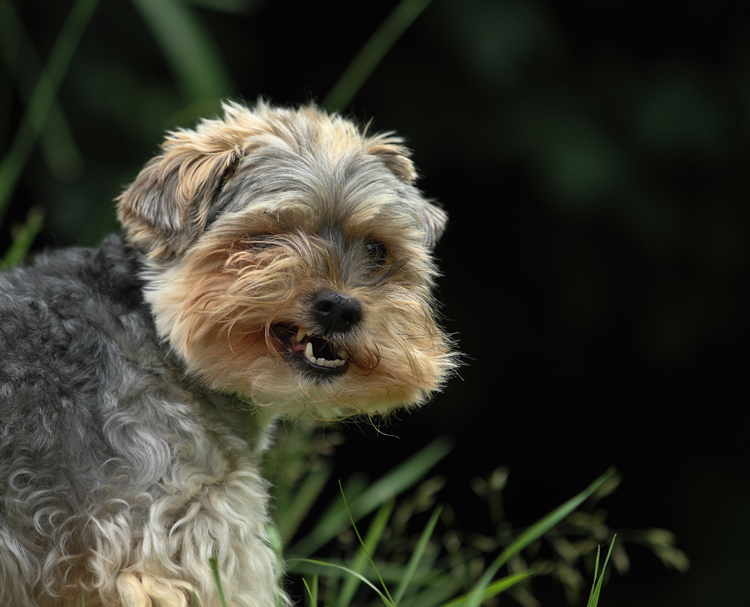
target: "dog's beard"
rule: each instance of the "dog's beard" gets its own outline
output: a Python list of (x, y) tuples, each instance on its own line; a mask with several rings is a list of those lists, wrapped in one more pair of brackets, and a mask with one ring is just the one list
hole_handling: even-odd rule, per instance
[[(422, 402), (444, 382), (453, 360), (448, 341), (435, 322), (427, 285), (372, 279), (371, 275), (359, 277), (366, 286), (353, 287), (343, 284), (342, 277), (331, 270), (330, 246), (318, 239), (306, 238), (304, 259), (296, 254), (301, 246), (289, 247), (217, 246), (197, 247), (169, 270), (150, 273), (147, 297), (153, 308), (159, 333), (182, 358), (189, 373), (214, 388), (231, 393), (287, 416), (305, 412), (325, 420), (360, 413), (382, 413), (401, 406)], [(317, 326), (309, 307), (315, 293), (325, 289), (345, 293), (361, 305), (363, 320), (347, 331), (328, 335)], [(316, 362), (309, 360), (310, 349)]]

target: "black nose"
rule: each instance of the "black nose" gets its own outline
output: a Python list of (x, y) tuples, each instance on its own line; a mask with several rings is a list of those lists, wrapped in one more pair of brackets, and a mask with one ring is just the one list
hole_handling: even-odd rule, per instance
[(324, 291), (317, 295), (313, 301), (313, 316), (320, 325), (325, 334), (334, 333), (346, 333), (362, 319), (360, 304), (357, 301), (334, 292)]

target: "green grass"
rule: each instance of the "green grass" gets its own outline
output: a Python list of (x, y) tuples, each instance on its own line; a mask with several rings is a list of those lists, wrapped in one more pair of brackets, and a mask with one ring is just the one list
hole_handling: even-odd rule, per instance
[[(619, 486), (620, 478), (613, 468), (606, 471), (590, 485), (528, 527), (516, 527), (503, 517), (502, 492), (507, 481), (507, 471), (495, 471), (485, 479), (477, 479), (471, 484), (487, 506), (486, 520), (492, 520), (497, 532), (485, 536), (457, 522), (449, 503), (440, 504), (439, 491), (442, 485), (430, 476), (431, 470), (449, 454), (450, 443), (439, 439), (372, 483), (357, 476), (344, 483), (330, 479), (330, 469), (319, 461), (317, 435), (301, 428), (292, 428), (279, 436), (276, 451), (270, 454), (268, 473), (272, 481), (284, 474), (286, 468), (306, 471), (294, 480), (298, 491), (282, 488), (275, 513), (281, 529), (285, 514), (300, 494), (309, 492), (308, 478), (315, 476), (315, 487), (321, 487), (321, 477), (340, 488), (318, 515), (312, 505), (321, 502), (322, 489), (317, 491), (315, 500), (305, 499), (311, 507), (307, 513), (298, 512), (294, 536), (281, 536), (290, 579), (302, 578), (306, 605), (317, 607), (337, 607), (385, 605), (389, 607), (475, 607), (504, 595), (524, 605), (533, 594), (534, 580), (544, 576), (558, 580), (569, 605), (578, 604), (588, 586), (588, 606), (597, 605), (603, 588), (605, 571), (611, 562), (621, 575), (628, 569), (626, 542), (647, 546), (665, 565), (684, 570), (688, 561), (671, 543), (675, 540), (668, 532), (611, 530), (606, 523), (606, 514), (597, 504)], [(610, 546), (600, 571), (600, 546), (609, 541)], [(307, 453), (293, 446), (309, 439)], [(450, 492), (461, 492), (467, 488), (453, 487)], [(664, 549), (668, 543), (673, 553)]]
[(384, 22), (373, 34), (347, 68), (322, 103), (323, 107), (330, 111), (340, 111), (345, 109), (351, 102), (357, 92), (397, 40), (403, 35), (406, 30), (427, 7), (432, 0), (402, 0)]
[(597, 550), (594, 571), (594, 582), (592, 586), (590, 595), (587, 603), (587, 607), (597, 607), (605, 572), (615, 544), (616, 536), (615, 534), (610, 542), (610, 546), (604, 564), (603, 563), (601, 574), (599, 572), (600, 546), (597, 546)]
[[(476, 532), (461, 530), (465, 541), (452, 545), (450, 506), (437, 504), (437, 491), (423, 488), (431, 483), (424, 473), (446, 456), (444, 441), (436, 441), (371, 485), (338, 482), (338, 494), (314, 522), (305, 537), (329, 538), (328, 542), (310, 544), (290, 542), (291, 548), (281, 548), (287, 560), (287, 578), (300, 578), (304, 594), (301, 604), (310, 607), (467, 607), (492, 603), (504, 595), (524, 606), (533, 595), (533, 580), (546, 575), (560, 579), (558, 568), (574, 564), (586, 573), (593, 558), (593, 570), (581, 576), (590, 579), (587, 607), (598, 606), (607, 569), (615, 550), (623, 550), (623, 542), (614, 543), (619, 534), (608, 528), (597, 503), (616, 488), (620, 479), (611, 468), (584, 489), (528, 527), (515, 529), (504, 519), (497, 519), (498, 532), (493, 543)], [(308, 429), (296, 427), (279, 436), (279, 445), (270, 452), (275, 474), (307, 468), (299, 479), (298, 492), (308, 492), (305, 479), (314, 474), (320, 459), (314, 434)], [(551, 550), (551, 556), (540, 557), (542, 542), (551, 548), (563, 537), (578, 546), (576, 557)], [(498, 474), (490, 475), (490, 493), (480, 494), (489, 503), (500, 500), (504, 483), (491, 482)], [(210, 561), (221, 605), (227, 607), (216, 559)], [(284, 524), (280, 512), (289, 512), (288, 503), (279, 503), (272, 535)], [(301, 438), (308, 439), (312, 447), (303, 452), (287, 449)], [(659, 536), (653, 529), (648, 532), (618, 532), (625, 536)], [(666, 532), (651, 547), (656, 554), (669, 536)], [(307, 501), (309, 509), (300, 514), (303, 519), (313, 516), (315, 501)], [(404, 523), (422, 519), (427, 509), (430, 515), (420, 528)], [(397, 478), (398, 491), (382, 491), (382, 487)], [(601, 544), (608, 541), (609, 547), (600, 571)], [(346, 485), (356, 488), (351, 501), (344, 489)], [(581, 597), (568, 594), (568, 602), (575, 605)], [(296, 500), (297, 490), (286, 493), (288, 501)], [(337, 522), (332, 536), (332, 520), (340, 520), (342, 512), (346, 521)], [(359, 530), (365, 517), (368, 521), (364, 533)], [(309, 555), (300, 549), (310, 545)], [(200, 605), (198, 597), (194, 596), (194, 605)]]
[(8, 249), (0, 260), (0, 271), (4, 271), (22, 261), (42, 227), (44, 214), (42, 208), (34, 206), (30, 209), (27, 215), (26, 221), (15, 229), (12, 234), (12, 243)]
[[(10, 197), (54, 105), (57, 94), (84, 31), (95, 11), (99, 0), (77, 0), (68, 15), (50, 55), (50, 59), (40, 75), (38, 82), (31, 96), (20, 124), (6, 153), (0, 162), (0, 223), (4, 217), (8, 207)], [(16, 18), (11, 4), (6, 0), (0, 0), (0, 8), (3, 18)]]

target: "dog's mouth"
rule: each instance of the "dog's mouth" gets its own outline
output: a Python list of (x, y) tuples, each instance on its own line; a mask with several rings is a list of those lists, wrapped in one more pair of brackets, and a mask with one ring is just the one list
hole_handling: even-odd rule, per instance
[(347, 371), (349, 364), (348, 356), (344, 349), (325, 338), (308, 333), (306, 329), (300, 326), (278, 323), (271, 326), (271, 334), (276, 338), (283, 348), (283, 353), (291, 360), (303, 365), (304, 368), (321, 376), (333, 376), (342, 375)]

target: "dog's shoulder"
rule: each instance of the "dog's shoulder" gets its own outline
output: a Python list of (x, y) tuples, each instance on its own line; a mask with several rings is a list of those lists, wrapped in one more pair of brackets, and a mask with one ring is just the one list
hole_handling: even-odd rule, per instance
[(35, 256), (29, 264), (14, 268), (0, 275), (0, 311), (16, 302), (27, 302), (29, 298), (51, 299), (61, 309), (66, 308), (66, 302), (61, 293), (77, 299), (102, 297), (131, 306), (136, 305), (141, 301), (141, 282), (139, 276), (140, 265), (136, 255), (124, 243), (120, 234), (113, 234), (106, 238), (100, 246), (92, 248), (72, 247), (46, 251)]
[(0, 389), (0, 404), (22, 398), (42, 398), (47, 395), (94, 390), (93, 383), (97, 381), (97, 370), (111, 361), (111, 357), (128, 348), (124, 342), (136, 324), (141, 334), (150, 332), (151, 319), (143, 300), (139, 274), (139, 261), (129, 251), (119, 236), (115, 235), (96, 248), (68, 248), (40, 254), (29, 265), (17, 267), (0, 275)]
[(35, 335), (56, 320), (62, 323), (82, 318), (92, 322), (144, 307), (137, 259), (131, 254), (118, 234), (108, 238), (97, 248), (68, 248), (42, 253), (35, 257), (31, 264), (14, 268), (0, 275), (0, 334), (8, 338), (15, 334), (33, 340)]

